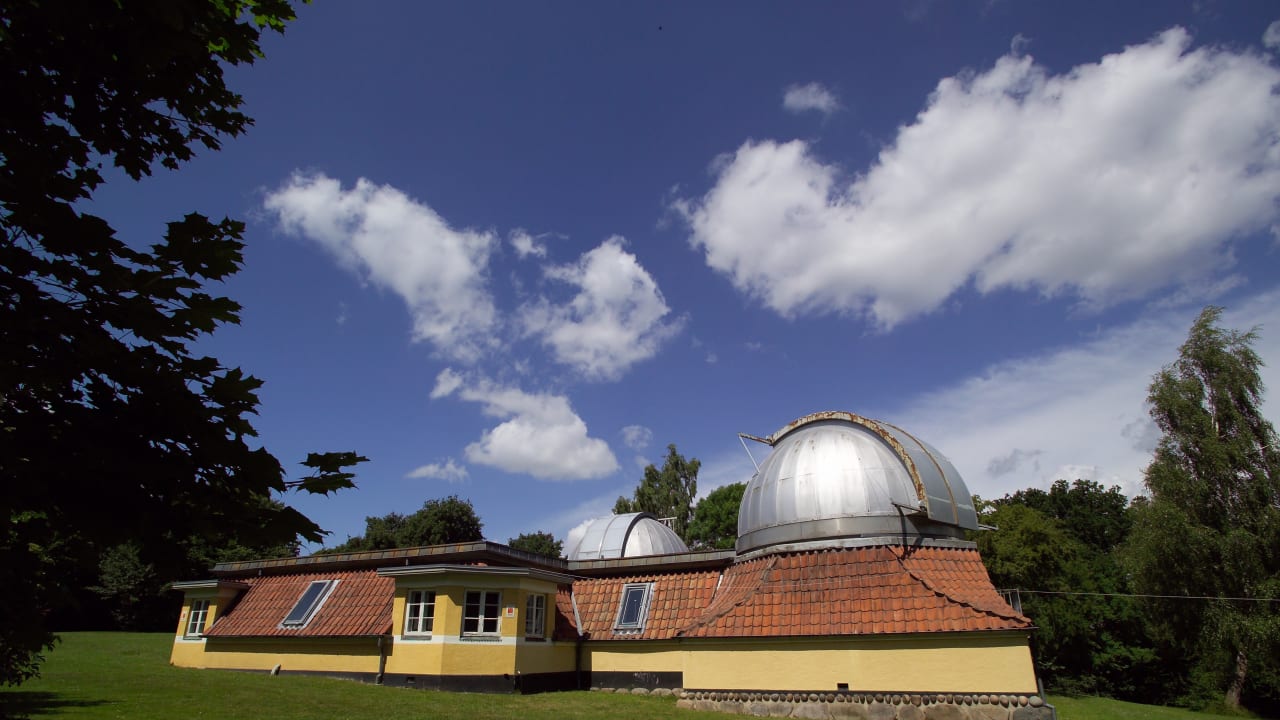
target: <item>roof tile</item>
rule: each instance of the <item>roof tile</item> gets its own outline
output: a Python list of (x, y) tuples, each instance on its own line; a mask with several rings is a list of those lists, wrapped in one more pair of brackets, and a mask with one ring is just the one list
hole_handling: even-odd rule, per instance
[[(727, 568), (718, 592), (700, 616), (677, 632), (683, 637), (852, 635), (1031, 628), (1030, 620), (1014, 611), (995, 590), (975, 548), (877, 546), (864, 548), (819, 550), (753, 559)], [(752, 622), (741, 624), (739, 618), (750, 618)]]
[[(205, 635), (211, 637), (277, 636), (290, 637), (370, 636), (390, 633), (392, 605), (394, 594), (394, 578), (377, 576), (376, 570), (301, 573), (245, 578), (241, 580), (250, 586), (228, 610), (219, 615)], [(305, 626), (296, 628), (281, 627), (282, 622), (312, 581), (337, 580), (337, 585)]]

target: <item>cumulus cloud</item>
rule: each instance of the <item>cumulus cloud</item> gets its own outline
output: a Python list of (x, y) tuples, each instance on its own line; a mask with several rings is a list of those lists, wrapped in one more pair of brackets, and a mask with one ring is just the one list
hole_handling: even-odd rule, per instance
[(787, 110), (797, 114), (809, 111), (816, 111), (828, 116), (840, 108), (837, 97), (822, 85), (816, 82), (811, 82), (806, 84), (794, 84), (785, 89), (783, 100), (783, 107)]
[(1280, 19), (1268, 25), (1263, 36), (1263, 44), (1266, 48), (1274, 50), (1280, 48)]
[(683, 320), (663, 321), (670, 311), (655, 281), (631, 253), (627, 252), (622, 237), (612, 237), (582, 256), (577, 263), (550, 267), (545, 270), (546, 278), (578, 288), (577, 294), (564, 305), (542, 298), (524, 309), (520, 317), (527, 334), (539, 336), (552, 351), (557, 361), (575, 368), (590, 380), (614, 380), (631, 366), (656, 354), (662, 344), (681, 329)]
[[(1083, 478), (1119, 485), (1130, 495), (1143, 493), (1142, 476), (1160, 433), (1149, 418), (1146, 396), (1153, 374), (1174, 360), (1195, 315), (1195, 310), (1165, 311), (1052, 351), (998, 364), (953, 386), (913, 398), (902, 407), (875, 412), (933, 444), (955, 464), (972, 492), (991, 499), (1029, 486), (1046, 487), (1054, 480)], [(1224, 313), (1223, 326), (1241, 329), (1262, 326), (1255, 350), (1272, 364), (1263, 368), (1263, 381), (1274, 393), (1280, 382), (1280, 289), (1256, 296)], [(1265, 415), (1276, 422), (1274, 397), (1264, 407)]]
[(545, 245), (536, 238), (523, 230), (514, 230), (509, 237), (509, 241), (519, 258), (523, 259), (532, 256), (538, 258), (544, 258), (547, 254), (547, 249)]
[(349, 270), (374, 285), (395, 292), (405, 303), (413, 318), (415, 339), (428, 342), (443, 356), (472, 361), (493, 344), (498, 317), (484, 277), (488, 260), (498, 241), (492, 233), (454, 229), (430, 207), (391, 187), (360, 179), (351, 189), (343, 189), (339, 181), (322, 174), (295, 173), (283, 186), (267, 195), (263, 206), (276, 217), (282, 231), (301, 236), (322, 246)]
[(942, 79), (913, 123), (906, 124), (870, 168), (852, 177), (817, 157), (807, 142), (747, 142), (714, 167), (716, 182), (703, 197), (675, 202), (691, 229), (691, 243), (705, 253), (707, 265), (728, 277), (738, 289), (784, 316), (831, 312), (866, 315), (883, 329), (937, 308), (969, 282), (982, 294), (1008, 288), (1073, 297), (1091, 308), (1149, 295), (1178, 283), (1202, 281), (1231, 264), (1230, 239), (1267, 228), (1276, 221), (1280, 179), (1280, 96), (1273, 92), (1280, 74), (1262, 55), (1217, 48), (1191, 48), (1187, 32), (1176, 27), (1144, 43), (1054, 76), (1026, 55), (1008, 54), (987, 70)]
[(549, 480), (578, 480), (609, 476), (619, 468), (616, 459), (605, 440), (589, 437), (586, 424), (573, 410), (567, 398), (559, 395), (531, 393), (512, 387), (501, 386), (485, 378), (464, 376), (451, 369), (446, 369), (438, 375), (431, 397), (437, 399), (457, 394), (462, 400), (481, 404), (485, 415), (503, 420), (500, 424), (483, 432), (480, 439), (465, 447), (465, 456), (470, 462)]
[(442, 463), (433, 463), (421, 466), (406, 474), (405, 478), (419, 479), (419, 478), (444, 480), (450, 482), (460, 482), (467, 479), (469, 475), (465, 467), (458, 465), (453, 458), (448, 458)]
[(629, 448), (636, 451), (641, 451), (647, 448), (651, 442), (653, 435), (650, 429), (641, 425), (629, 425), (622, 428), (621, 433), (623, 437), (624, 444)]

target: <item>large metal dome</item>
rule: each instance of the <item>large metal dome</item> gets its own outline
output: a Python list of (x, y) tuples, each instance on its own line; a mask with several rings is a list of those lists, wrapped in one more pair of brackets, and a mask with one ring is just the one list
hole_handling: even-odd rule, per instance
[(956, 469), (937, 450), (898, 427), (845, 412), (823, 412), (801, 417), (767, 438), (758, 438), (774, 448), (746, 487), (739, 513), (737, 551), (741, 553), (784, 544), (820, 545), (825, 541), (881, 536), (963, 537), (963, 530), (978, 528), (972, 497)]
[(569, 547), (566, 556), (568, 560), (587, 560), (608, 559), (689, 552), (688, 548), (676, 533), (650, 513), (630, 513), (597, 518), (589, 524), (580, 539)]

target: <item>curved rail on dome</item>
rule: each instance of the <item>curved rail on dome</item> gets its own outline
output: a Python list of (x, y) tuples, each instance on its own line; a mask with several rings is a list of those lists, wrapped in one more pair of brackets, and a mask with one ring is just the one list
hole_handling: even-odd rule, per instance
[(810, 414), (793, 421), (762, 440), (772, 447), (789, 434), (812, 423), (832, 420), (845, 421), (867, 429), (885, 442), (904, 464), (915, 488), (917, 497), (923, 503), (925, 512), (929, 519), (973, 530), (979, 529), (976, 512), (966, 490), (957, 498), (950, 478), (960, 479), (960, 475), (951, 463), (938, 451), (904, 430), (888, 423), (879, 422), (847, 411), (822, 411)]

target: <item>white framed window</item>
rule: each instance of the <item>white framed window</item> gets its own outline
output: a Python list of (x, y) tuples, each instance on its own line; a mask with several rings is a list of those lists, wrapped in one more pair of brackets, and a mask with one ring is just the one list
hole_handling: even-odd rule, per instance
[(436, 595), (435, 591), (411, 590), (407, 597), (404, 635), (431, 635), (433, 629), (434, 609)]
[(525, 637), (540, 638), (545, 636), (546, 618), (546, 596), (539, 594), (528, 595), (526, 607), (525, 622)]
[(486, 635), (498, 635), (501, 607), (500, 591), (467, 591), (465, 597), (462, 632), (463, 636)]
[(653, 583), (630, 583), (623, 586), (617, 617), (614, 629), (620, 631), (627, 631), (642, 632), (645, 625), (652, 594)]
[(321, 580), (311, 582), (280, 625), (285, 628), (298, 628), (305, 627), (335, 587), (338, 580)]
[(210, 600), (194, 600), (191, 604), (184, 636), (191, 638), (196, 638), (200, 636), (204, 630), (210, 604)]

